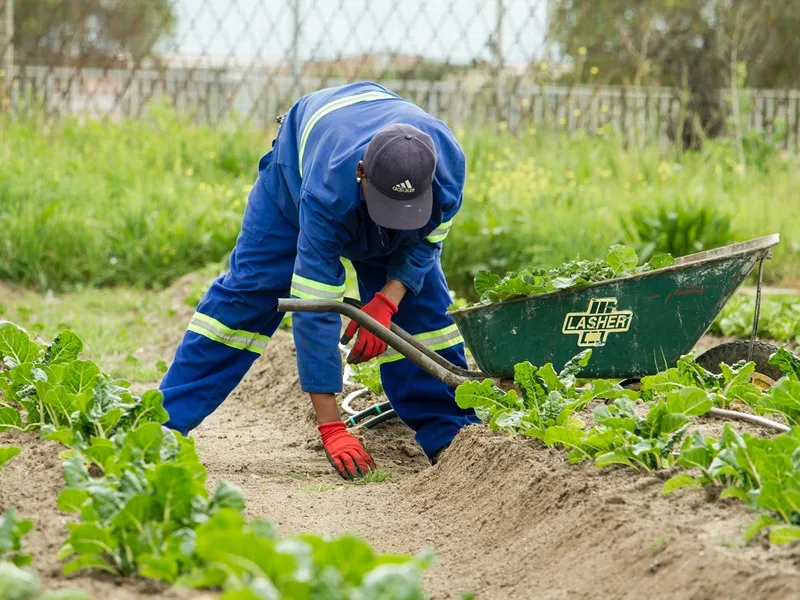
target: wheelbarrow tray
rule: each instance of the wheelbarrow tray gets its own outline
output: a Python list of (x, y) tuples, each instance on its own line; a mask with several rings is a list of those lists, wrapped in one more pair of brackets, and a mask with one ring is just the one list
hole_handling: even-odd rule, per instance
[(779, 235), (772, 235), (679, 258), (672, 266), (631, 276), (490, 305), (464, 308), (450, 312), (481, 371), (492, 377), (513, 378), (515, 364), (526, 360), (538, 366), (551, 362), (558, 368), (583, 349), (592, 348), (592, 358), (580, 376), (599, 378), (638, 378), (674, 366), (679, 358), (690, 351), (710, 326), (725, 304), (758, 263), (769, 256), (770, 248), (779, 242)]

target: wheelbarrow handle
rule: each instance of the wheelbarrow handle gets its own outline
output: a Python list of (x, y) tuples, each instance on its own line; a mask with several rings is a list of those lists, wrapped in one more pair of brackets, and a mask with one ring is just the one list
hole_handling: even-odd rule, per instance
[(435, 378), (453, 387), (470, 380), (484, 378), (483, 374), (467, 371), (455, 365), (438, 355), (423, 347), (409, 334), (393, 323), (390, 330), (355, 306), (356, 301), (341, 302), (325, 300), (308, 300), (292, 298), (283, 298), (278, 301), (278, 312), (332, 312), (348, 317), (366, 329)]
[[(481, 371), (475, 371), (464, 369), (455, 365), (435, 352), (431, 350), (412, 335), (394, 323), (390, 323), (390, 331), (398, 336), (413, 346), (419, 351), (445, 368), (468, 379), (476, 379), (481, 380), (489, 377)], [(359, 309), (363, 308), (363, 303), (353, 298), (345, 297), (343, 302)]]

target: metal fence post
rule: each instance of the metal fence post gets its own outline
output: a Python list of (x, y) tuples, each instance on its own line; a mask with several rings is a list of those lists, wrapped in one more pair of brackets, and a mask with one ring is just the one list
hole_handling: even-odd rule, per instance
[(5, 0), (4, 5), (4, 11), (2, 45), (0, 48), (2, 52), (2, 70), (4, 73), (4, 87), (7, 98), (7, 104), (10, 109), (13, 90), (14, 60), (14, 50), (13, 43), (14, 33), (13, 0)]

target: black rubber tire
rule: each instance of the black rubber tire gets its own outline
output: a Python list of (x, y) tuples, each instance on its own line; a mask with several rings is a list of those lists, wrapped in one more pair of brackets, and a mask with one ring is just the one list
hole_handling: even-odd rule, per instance
[(717, 374), (721, 372), (719, 364), (723, 363), (731, 365), (741, 361), (751, 360), (755, 363), (757, 372), (776, 381), (784, 376), (784, 371), (768, 363), (770, 358), (779, 348), (769, 343), (758, 341), (753, 342), (752, 356), (748, 359), (752, 342), (743, 340), (718, 345), (709, 349), (697, 358), (697, 363), (708, 371)]

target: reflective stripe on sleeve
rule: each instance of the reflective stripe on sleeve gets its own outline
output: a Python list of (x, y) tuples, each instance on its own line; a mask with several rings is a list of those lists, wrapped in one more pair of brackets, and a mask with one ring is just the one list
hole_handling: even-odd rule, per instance
[[(456, 325), (454, 324), (442, 329), (414, 335), (414, 338), (421, 342), (430, 350), (435, 351), (446, 349), (457, 345), (463, 343), (463, 339)], [(378, 364), (382, 364), (397, 361), (406, 358), (391, 347), (377, 358)]]
[(343, 301), (345, 289), (345, 285), (335, 286), (319, 282), (294, 274), (292, 278), (291, 289), (291, 295), (295, 297), (303, 299), (322, 300), (331, 300), (339, 302)]
[(447, 236), (452, 226), (453, 220), (450, 220), (442, 223), (433, 231), (429, 235), (426, 239), (431, 243), (435, 243), (443, 241)]
[(243, 330), (236, 330), (228, 327), (219, 321), (207, 315), (196, 312), (190, 321), (188, 330), (203, 336), (214, 341), (239, 350), (247, 350), (260, 355), (266, 347), (270, 339), (268, 336), (254, 332), (250, 332)]
[(325, 105), (318, 110), (310, 117), (303, 130), (299, 147), (299, 173), (302, 178), (303, 174), (303, 160), (306, 144), (313, 128), (324, 116), (338, 109), (362, 102), (391, 99), (398, 99), (398, 97), (388, 93), (379, 91), (371, 91), (338, 99)]

